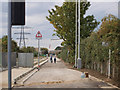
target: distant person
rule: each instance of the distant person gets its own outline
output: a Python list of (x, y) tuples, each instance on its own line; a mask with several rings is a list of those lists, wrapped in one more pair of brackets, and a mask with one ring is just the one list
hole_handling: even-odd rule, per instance
[(52, 59), (52, 54), (50, 57), (51, 64), (53, 62)]
[(48, 54), (46, 54), (47, 60), (48, 58)]
[(54, 63), (56, 63), (56, 54), (54, 57)]

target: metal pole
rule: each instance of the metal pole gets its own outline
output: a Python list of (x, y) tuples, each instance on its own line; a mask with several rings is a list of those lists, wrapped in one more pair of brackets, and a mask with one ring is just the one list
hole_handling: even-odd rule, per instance
[(24, 47), (26, 47), (25, 42), (25, 38), (24, 29), (24, 25), (23, 27), (23, 37)]
[[(41, 48), (40, 48), (40, 41), (39, 41), (39, 52), (41, 56)], [(39, 61), (40, 61), (40, 58)], [(40, 40), (40, 39), (39, 39)]]
[(10, 90), (11, 88), (11, 25), (12, 27), (11, 22), (11, 0), (9, 0), (8, 3), (8, 89)]
[(21, 25), (21, 29), (20, 36), (19, 46), (21, 49), (21, 45), (22, 33), (22, 27)]
[(39, 65), (39, 41), (40, 39), (38, 37), (38, 67)]
[(109, 60), (108, 64), (109, 62), (108, 67), (108, 78), (110, 78), (110, 67), (111, 55), (111, 49), (109, 49)]
[(78, 2), (78, 60), (77, 64), (78, 62), (77, 66), (78, 64), (77, 68), (80, 69), (81, 69), (81, 64), (80, 51), (80, 0)]
[(78, 23), (77, 14), (78, 14), (77, 5), (78, 0), (76, 0), (76, 30), (75, 37), (76, 35), (75, 42), (75, 67), (77, 67), (77, 28), (78, 26), (77, 21)]

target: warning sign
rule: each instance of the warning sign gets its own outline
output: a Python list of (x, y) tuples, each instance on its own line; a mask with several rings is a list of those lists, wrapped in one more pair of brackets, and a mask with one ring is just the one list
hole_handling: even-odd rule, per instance
[(36, 36), (37, 39), (41, 39), (42, 37), (42, 35), (39, 30), (36, 35)]

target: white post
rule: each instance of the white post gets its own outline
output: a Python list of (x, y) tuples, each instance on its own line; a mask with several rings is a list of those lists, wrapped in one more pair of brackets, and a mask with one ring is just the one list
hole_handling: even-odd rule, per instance
[(75, 40), (75, 67), (77, 67), (77, 28), (78, 26), (77, 21), (78, 23), (77, 16), (78, 12), (77, 8), (77, 4), (78, 0), (76, 0), (76, 30), (75, 37), (76, 35)]
[(78, 15), (79, 13), (78, 18), (78, 63), (77, 66), (78, 64), (77, 68), (80, 69), (81, 69), (81, 64), (80, 51), (80, 0), (78, 2)]
[(109, 49), (109, 58), (108, 69), (108, 78), (110, 78), (110, 67), (111, 55), (111, 49)]

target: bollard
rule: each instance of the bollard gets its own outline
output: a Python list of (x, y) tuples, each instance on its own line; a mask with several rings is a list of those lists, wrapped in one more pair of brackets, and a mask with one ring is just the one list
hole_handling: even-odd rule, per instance
[(76, 68), (81, 69), (82, 65), (81, 67), (81, 58), (78, 58), (77, 63), (78, 61), (77, 66), (78, 67)]
[(89, 78), (89, 76), (88, 72), (85, 72), (86, 79), (87, 78)]

